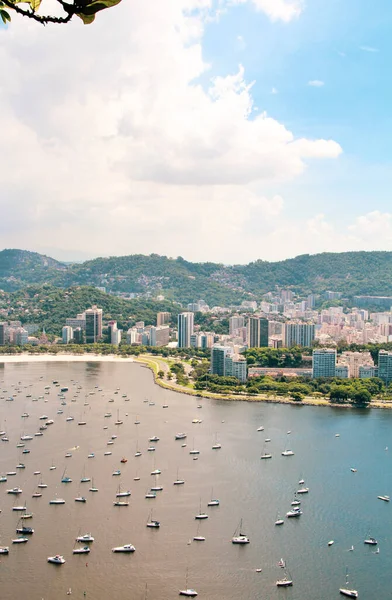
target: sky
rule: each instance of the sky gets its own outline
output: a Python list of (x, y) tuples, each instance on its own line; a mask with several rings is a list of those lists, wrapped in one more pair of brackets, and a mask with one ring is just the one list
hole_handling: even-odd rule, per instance
[[(30, 249), (68, 262), (102, 256), (155, 253), (190, 260), (239, 264), (259, 259), (276, 261), (302, 254), (356, 250), (392, 250), (392, 5), (391, 0), (191, 0), (123, 0), (118, 6), (99, 13), (94, 23), (85, 27), (81, 21), (45, 27), (14, 14), (10, 27), (0, 27), (0, 212), (0, 247)], [(41, 11), (53, 8), (53, 0), (43, 0)]]

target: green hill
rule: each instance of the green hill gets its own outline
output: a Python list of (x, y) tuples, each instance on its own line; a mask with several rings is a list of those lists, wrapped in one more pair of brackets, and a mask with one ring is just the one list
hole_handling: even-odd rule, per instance
[(108, 292), (121, 292), (141, 294), (148, 298), (163, 294), (165, 298), (185, 303), (203, 299), (210, 305), (226, 305), (240, 302), (245, 299), (259, 299), (261, 295), (278, 287), (289, 287), (300, 295), (305, 296), (310, 292), (321, 293), (327, 290), (339, 291), (349, 298), (355, 295), (392, 295), (392, 252), (362, 252), (326, 253), (315, 255), (304, 255), (278, 262), (256, 261), (246, 265), (227, 266), (216, 263), (192, 263), (180, 257), (174, 259), (154, 254), (99, 258), (78, 264), (64, 264), (46, 256), (21, 250), (2, 250), (0, 254), (0, 288), (6, 291), (13, 291), (32, 285), (47, 283), (59, 288), (67, 288), (71, 286), (104, 286)]

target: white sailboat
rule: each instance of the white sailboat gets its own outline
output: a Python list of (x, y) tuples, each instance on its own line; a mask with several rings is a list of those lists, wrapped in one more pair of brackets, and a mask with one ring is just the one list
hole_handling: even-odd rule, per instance
[(199, 515), (198, 513), (195, 517), (196, 520), (203, 520), (208, 519), (208, 515), (206, 513), (202, 512), (201, 505), (201, 500), (200, 498), (200, 502)]
[(239, 525), (234, 533), (234, 534), (231, 540), (233, 544), (237, 544), (242, 545), (250, 543), (250, 539), (243, 533), (242, 526), (242, 520), (241, 518)]
[(189, 597), (195, 597), (198, 595), (197, 591), (193, 589), (188, 587), (188, 569), (187, 567), (186, 576), (186, 582), (185, 589), (181, 590), (179, 590), (179, 595)]
[(340, 588), (339, 591), (341, 595), (352, 598), (358, 598), (358, 591), (350, 588), (349, 586), (348, 571), (346, 568), (346, 574), (345, 587)]

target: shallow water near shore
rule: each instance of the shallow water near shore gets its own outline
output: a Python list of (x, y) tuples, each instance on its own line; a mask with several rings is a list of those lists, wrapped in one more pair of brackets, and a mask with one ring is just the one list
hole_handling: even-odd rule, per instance
[[(390, 596), (389, 568), (392, 555), (391, 504), (378, 500), (377, 495), (391, 494), (392, 414), (388, 411), (365, 411), (224, 401), (195, 398), (157, 387), (149, 370), (133, 363), (107, 362), (0, 363), (1, 396), (0, 405), (0, 430), (6, 430), (9, 442), (0, 442), (0, 474), (14, 470), (18, 473), (0, 485), (0, 544), (10, 546), (10, 555), (0, 557), (1, 599), (23, 598), (54, 600), (65, 597), (70, 587), (74, 598), (143, 600), (147, 583), (147, 597), (164, 600), (178, 597), (178, 590), (184, 588), (187, 569), (189, 587), (196, 588), (199, 598), (241, 600), (246, 598), (306, 600), (338, 598), (348, 568), (351, 586), (358, 590), (360, 598), (376, 599)], [(16, 498), (5, 491), (19, 485), (24, 491), (16, 500), (35, 515), (24, 523), (36, 530), (27, 544), (11, 544), (20, 515), (11, 510)], [(284, 519), (302, 477), (310, 492), (300, 497), (303, 514), (299, 519), (287, 519), (281, 528), (274, 525), (278, 512)], [(89, 555), (72, 555), (76, 535), (91, 532), (94, 538)], [(275, 583), (284, 573), (276, 564), (283, 557), (295, 585), (289, 589), (277, 589)], [(244, 547), (233, 546), (230, 540), (241, 518), (251, 543)], [(132, 492), (128, 508), (112, 506), (119, 486)], [(199, 534), (206, 537), (206, 542), (188, 542), (196, 535), (199, 506), (210, 516), (199, 525)], [(132, 542), (137, 551), (131, 555), (112, 554), (111, 548)], [(66, 562), (61, 568), (47, 563), (47, 556), (63, 553)], [(44, 421), (38, 418), (45, 415), (54, 420), (41, 437), (34, 436)], [(29, 455), (16, 446), (22, 434), (33, 434), (33, 440), (25, 442)], [(164, 487), (153, 500), (144, 499), (147, 490), (156, 484)], [(362, 543), (369, 534), (377, 538), (380, 552)], [(39, 498), (31, 498), (41, 478), (48, 486)], [(158, 530), (145, 527), (153, 508), (153, 517), (162, 523)], [(89, 492), (90, 483), (79, 483), (83, 475), (93, 478), (97, 493)], [(48, 501), (57, 495), (65, 499), (65, 505), (51, 507)], [(187, 432), (186, 447), (174, 439), (176, 432)], [(220, 499), (220, 507), (206, 507), (212, 496)], [(58, 395), (61, 387), (68, 387), (63, 405)], [(60, 483), (65, 468), (73, 483)], [(259, 460), (265, 450), (273, 454), (272, 460)], [(292, 448), (295, 456), (281, 457), (281, 451)], [(73, 502), (80, 493), (88, 499), (85, 504)], [(197, 461), (188, 452), (194, 448), (200, 450)], [(211, 450), (216, 439), (223, 445), (220, 450)], [(172, 486), (178, 475), (186, 485)], [(156, 468), (162, 471), (156, 479), (149, 474)], [(158, 436), (160, 441), (150, 444), (149, 437)], [(134, 457), (137, 446), (143, 455)], [(19, 461), (27, 468), (15, 469)], [(120, 468), (120, 478), (111, 474)]]

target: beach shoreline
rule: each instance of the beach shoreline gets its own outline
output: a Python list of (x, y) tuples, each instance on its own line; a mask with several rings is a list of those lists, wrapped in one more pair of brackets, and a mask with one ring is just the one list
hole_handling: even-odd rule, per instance
[[(37, 354), (21, 353), (19, 354), (5, 354), (0, 357), (0, 364), (54, 362), (117, 362), (138, 364), (147, 368), (152, 372), (154, 382), (162, 388), (195, 397), (224, 401), (257, 402), (262, 402), (276, 404), (288, 404), (296, 406), (306, 406), (329, 407), (345, 409), (359, 408), (349, 404), (340, 404), (332, 403), (326, 398), (305, 397), (300, 401), (296, 401), (289, 397), (260, 394), (256, 396), (246, 395), (223, 395), (201, 390), (195, 390), (158, 377), (158, 370), (168, 370), (167, 364), (162, 361), (157, 356), (149, 355), (130, 356), (93, 354), (72, 354), (68, 353), (46, 354)], [(392, 410), (392, 403), (372, 401), (368, 407), (361, 409), (366, 410), (370, 408)]]

